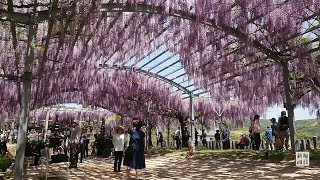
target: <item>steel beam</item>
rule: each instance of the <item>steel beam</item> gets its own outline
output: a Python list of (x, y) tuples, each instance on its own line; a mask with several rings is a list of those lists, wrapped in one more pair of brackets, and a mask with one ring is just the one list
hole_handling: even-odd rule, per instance
[(179, 68), (163, 76), (166, 77), (179, 71), (183, 69), (183, 67)]
[(179, 78), (187, 74), (188, 73), (184, 73), (176, 77), (171, 79), (172, 80), (178, 79)]
[[(176, 61), (169, 65), (167, 67), (162, 69), (155, 73), (157, 73), (157, 74), (165, 70), (170, 67), (171, 67), (181, 61), (179, 60)], [(170, 74), (163, 76), (165, 77), (171, 74), (169, 73)], [(182, 66), (181, 70), (183, 68)]]
[(151, 77), (153, 77), (173, 86), (186, 93), (190, 94), (190, 91), (186, 88), (173, 81), (158, 74), (146, 71), (147, 70), (137, 69), (133, 69), (132, 67), (126, 66), (111, 66), (107, 64), (101, 64), (100, 66), (101, 68), (112, 69), (116, 69), (128, 71), (134, 71), (141, 74)]
[(160, 57), (164, 54), (169, 51), (168, 49), (160, 53), (155, 57), (150, 60), (141, 66), (140, 69), (144, 68), (146, 66), (152, 62), (153, 61)]
[(149, 72), (160, 65), (169, 60), (175, 56), (177, 55), (175, 54), (172, 55), (162, 61), (158, 63), (154, 66), (149, 69), (148, 68), (148, 72)]

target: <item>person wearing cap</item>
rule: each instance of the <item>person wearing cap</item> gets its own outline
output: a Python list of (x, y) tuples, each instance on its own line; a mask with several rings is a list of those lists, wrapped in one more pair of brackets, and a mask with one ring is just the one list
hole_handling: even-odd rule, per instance
[(114, 146), (114, 154), (115, 158), (114, 163), (114, 172), (121, 172), (121, 167), (123, 154), (125, 142), (124, 128), (121, 126), (119, 126), (115, 128), (115, 132), (114, 132), (112, 141)]
[(285, 145), (285, 149), (288, 150), (288, 146), (289, 132), (289, 126), (288, 117), (286, 115), (286, 111), (282, 111), (281, 114), (281, 115), (278, 120), (278, 125), (277, 129), (278, 131), (278, 135), (281, 141), (280, 147), (282, 150), (284, 145)]

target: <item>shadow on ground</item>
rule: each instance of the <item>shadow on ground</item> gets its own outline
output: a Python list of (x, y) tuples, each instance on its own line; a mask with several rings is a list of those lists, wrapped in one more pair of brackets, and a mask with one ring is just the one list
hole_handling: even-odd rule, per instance
[[(196, 156), (187, 159), (180, 155), (172, 154), (168, 154), (164, 156), (152, 157), (146, 159), (147, 168), (140, 173), (142, 179), (213, 179), (287, 179), (304, 179), (308, 180), (319, 179), (320, 175), (320, 166), (315, 164), (307, 168), (301, 168), (295, 167), (295, 161), (285, 162), (268, 162), (264, 160), (257, 160), (237, 159), (233, 157), (227, 158), (206, 157)], [(116, 179), (118, 180), (125, 179), (125, 172), (115, 173), (113, 171), (112, 159), (92, 158), (79, 165), (79, 169), (72, 169), (68, 174), (69, 179), (85, 180), (96, 179)], [(56, 176), (67, 176), (66, 165), (58, 164), (52, 164), (49, 168), (51, 172), (48, 179), (65, 179), (67, 178), (59, 178)], [(39, 179), (40, 173), (40, 168), (33, 167), (28, 169), (28, 179)]]

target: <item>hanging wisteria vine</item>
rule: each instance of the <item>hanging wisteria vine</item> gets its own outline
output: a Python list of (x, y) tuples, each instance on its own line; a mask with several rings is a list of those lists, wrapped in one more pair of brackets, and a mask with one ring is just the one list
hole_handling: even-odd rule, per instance
[[(62, 96), (71, 96), (68, 88), (72, 88), (73, 82), (86, 81), (84, 87), (82, 82), (74, 90), (80, 92), (75, 101), (91, 99), (88, 103), (98, 103), (99, 98), (92, 98), (97, 94), (102, 94), (103, 87), (91, 84), (90, 73), (96, 73), (86, 69), (95, 68), (97, 64), (110, 61), (115, 62), (124, 62), (134, 58), (139, 59), (162, 45), (169, 48), (171, 52), (179, 54), (181, 61), (189, 76), (194, 77), (197, 85), (209, 90), (216, 104), (220, 104), (220, 99), (234, 98), (244, 103), (238, 105), (241, 112), (247, 112), (245, 116), (252, 112), (243, 110), (249, 107), (259, 109), (259, 113), (274, 104), (282, 104), (286, 102), (283, 74), (283, 62), (289, 63), (290, 77), (290, 86), (295, 104), (305, 107), (318, 107), (320, 83), (319, 70), (319, 34), (316, 29), (320, 26), (313, 22), (319, 17), (320, 2), (316, 0), (283, 1), (279, 0), (238, 0), (234, 1), (202, 0), (183, 1), (179, 0), (152, 0), (147, 2), (143, 0), (125, 0), (120, 3), (110, 3), (98, 0), (85, 1), (79, 0), (72, 3), (60, 0), (47, 4), (38, 3), (39, 8), (38, 27), (33, 75), (34, 80), (32, 108), (36, 108), (45, 105), (49, 102), (53, 104), (58, 102), (61, 91), (67, 90), (69, 95)], [(1, 11), (1, 31), (0, 62), (1, 76), (7, 80), (16, 80), (23, 79), (23, 72), (27, 46), (26, 41), (28, 33), (27, 26), (30, 21), (24, 14), (32, 12), (31, 2), (14, 2), (15, 14), (10, 13), (9, 3), (0, 5)], [(1, 86), (10, 89), (2, 94), (1, 101), (17, 105), (6, 107), (6, 104), (0, 104), (11, 113), (16, 114), (19, 110), (19, 105), (21, 90), (19, 83), (4, 82), (1, 79)], [(136, 92), (137, 88), (133, 86), (120, 89), (127, 79), (114, 76), (121, 85), (114, 87), (109, 81), (108, 88), (115, 88), (109, 91), (112, 96), (126, 96), (126, 93)], [(70, 66), (75, 68), (74, 80), (66, 81), (62, 79), (68, 75)], [(163, 101), (167, 106), (171, 105), (167, 95), (159, 90)], [(53, 15), (47, 16), (46, 11), (51, 11)], [(15, 28), (11, 28), (12, 22), (16, 23)], [(175, 100), (170, 100), (174, 108)], [(108, 102), (116, 103), (117, 99)], [(117, 104), (127, 104), (127, 101)]]

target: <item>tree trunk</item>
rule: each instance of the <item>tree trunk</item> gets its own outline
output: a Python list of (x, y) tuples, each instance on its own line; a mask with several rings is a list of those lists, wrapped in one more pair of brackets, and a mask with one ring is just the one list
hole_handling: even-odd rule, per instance
[(181, 115), (178, 116), (178, 117), (181, 129), (182, 141), (182, 147), (186, 147), (187, 142), (185, 136), (186, 132), (185, 128), (186, 124), (186, 122), (183, 116)]
[(124, 117), (121, 115), (120, 123), (122, 127), (124, 124)]
[(284, 88), (286, 100), (286, 108), (288, 112), (288, 117), (290, 133), (291, 148), (291, 152), (294, 153), (296, 152), (296, 130), (295, 126), (294, 109), (294, 104), (292, 96), (292, 91), (290, 85), (290, 74), (287, 61), (286, 61), (282, 64), (283, 72), (283, 76)]
[(23, 87), (21, 103), (20, 109), (19, 124), (18, 137), (16, 150), (15, 167), (15, 179), (18, 180), (22, 180), (23, 178), (22, 173), (23, 175), (23, 169), (25, 153), (26, 141), (27, 126), (27, 122), (29, 114), (29, 109), (31, 96), (32, 74), (32, 67), (34, 59), (34, 53), (36, 34), (37, 30), (35, 25), (30, 25), (29, 28), (28, 36), (27, 53), (27, 58), (25, 64), (25, 68), (23, 82)]
[(149, 123), (148, 132), (148, 146), (151, 147), (153, 146), (152, 139), (152, 127)]

